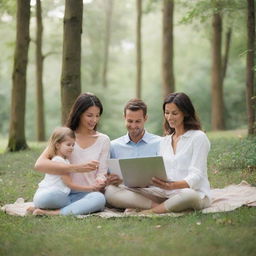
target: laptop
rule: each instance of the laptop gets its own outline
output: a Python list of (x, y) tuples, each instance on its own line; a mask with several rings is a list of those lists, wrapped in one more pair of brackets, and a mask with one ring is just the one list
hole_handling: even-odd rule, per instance
[(146, 187), (152, 184), (152, 177), (157, 177), (164, 180), (167, 180), (167, 176), (162, 156), (156, 156), (152, 157), (135, 158), (123, 159), (108, 159), (109, 173), (117, 174), (121, 178), (123, 179), (124, 184), (128, 187)]

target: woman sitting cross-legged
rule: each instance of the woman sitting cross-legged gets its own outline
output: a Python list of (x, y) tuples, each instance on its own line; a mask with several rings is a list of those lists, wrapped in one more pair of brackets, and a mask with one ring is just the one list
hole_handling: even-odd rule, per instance
[[(84, 93), (77, 98), (72, 108), (66, 126), (72, 130), (75, 135), (71, 138), (67, 136), (59, 140), (54, 144), (55, 154), (59, 160), (62, 156), (62, 161), (57, 161), (57, 159), (52, 159), (53, 155), (49, 147), (45, 149), (36, 162), (35, 169), (47, 174), (44, 180), (40, 185), (34, 197), (34, 204), (37, 209), (32, 213), (40, 215), (44, 214), (49, 215), (71, 215), (87, 214), (103, 210), (105, 205), (105, 198), (101, 191), (105, 186), (105, 175), (107, 172), (107, 161), (109, 154), (110, 141), (107, 135), (97, 132), (97, 125), (103, 110), (100, 100), (94, 95), (88, 93)], [(71, 164), (67, 164), (63, 158), (70, 160)], [(56, 180), (60, 186), (56, 187), (54, 183)], [(63, 151), (67, 146), (69, 147), (69, 151)], [(67, 139), (69, 144), (63, 144)], [(73, 141), (74, 145), (70, 142)]]
[(154, 186), (147, 188), (160, 191), (164, 195), (163, 197), (153, 196), (152, 198), (152, 193), (148, 195), (140, 190), (123, 190), (118, 193), (118, 189), (112, 185), (108, 186), (105, 195), (108, 203), (119, 208), (135, 208), (145, 210), (141, 213), (158, 213), (177, 212), (189, 209), (194, 209), (198, 210), (208, 207), (210, 203), (210, 187), (207, 172), (207, 158), (210, 147), (210, 143), (206, 135), (201, 129), (200, 123), (196, 115), (194, 107), (191, 101), (187, 95), (183, 93), (172, 93), (165, 98), (163, 105), (164, 119), (165, 117), (164, 130), (165, 134), (160, 143), (160, 154), (164, 159), (168, 180), (166, 181), (156, 178), (151, 179)]

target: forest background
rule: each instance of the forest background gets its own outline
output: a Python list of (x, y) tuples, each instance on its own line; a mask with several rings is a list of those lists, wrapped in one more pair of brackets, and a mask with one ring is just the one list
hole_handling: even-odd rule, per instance
[[(98, 130), (109, 135), (112, 140), (125, 132), (122, 118), (124, 104), (131, 98), (136, 96), (136, 0), (113, 1), (107, 82), (107, 86), (103, 86), (102, 75), (103, 71), (106, 13), (106, 0), (84, 0), (81, 64), (81, 78), (82, 92), (93, 92), (103, 101), (104, 111)], [(212, 9), (207, 7), (210, 1), (185, 1), (175, 0), (173, 33), (174, 43), (174, 65), (175, 91), (183, 91), (190, 96), (202, 121), (204, 130), (211, 131), (211, 111), (212, 27)], [(226, 3), (223, 12), (222, 45), (224, 50), (225, 40), (225, 34), (232, 27), (232, 34), (226, 75), (223, 86), (225, 129), (238, 129), (247, 127), (246, 100), (246, 55), (247, 51), (246, 38), (246, 1), (221, 1)], [(146, 127), (151, 132), (162, 135), (162, 111), (163, 91), (161, 69), (162, 33), (162, 1), (143, 0), (142, 9), (142, 23), (141, 27), (142, 47), (142, 89), (141, 98), (148, 104), (149, 120)], [(46, 138), (50, 134), (54, 127), (61, 125), (61, 103), (60, 84), (62, 63), (63, 31), (63, 19), (65, 7), (65, 0), (42, 0), (43, 35), (44, 71), (43, 76), (44, 98), (45, 102)], [(0, 47), (1, 51), (0, 72), (0, 127), (1, 137), (7, 138), (10, 119), (12, 76), (15, 42), (16, 24), (16, 6), (15, 1), (2, 0), (0, 6)], [(36, 140), (36, 91), (35, 38), (36, 34), (35, 1), (31, 1), (30, 38), (27, 74), (26, 113), (25, 131), (28, 140)]]
[[(183, 91), (191, 97), (211, 142), (211, 150), (209, 156), (208, 172), (211, 188), (222, 188), (230, 184), (237, 184), (244, 180), (255, 185), (256, 165), (255, 142), (256, 136), (247, 136), (247, 131), (256, 134), (255, 117), (255, 8), (255, 0), (78, 0), (0, 0), (0, 185), (0, 206), (14, 201), (21, 196), (27, 201), (31, 201), (35, 190), (43, 174), (33, 170), (35, 160), (45, 147), (45, 143), (39, 143), (39, 130), (43, 131), (38, 106), (43, 106), (38, 91), (38, 49), (40, 45), (38, 38), (38, 5), (42, 7), (43, 32), (42, 36), (44, 109), (43, 114), (46, 126), (45, 133), (46, 140), (54, 128), (63, 123), (63, 109), (68, 109), (68, 100), (63, 100), (66, 60), (70, 60), (76, 54), (80, 56), (80, 47), (72, 46), (75, 54), (66, 55), (67, 42), (81, 42), (81, 64), (72, 69), (74, 77), (81, 76), (77, 92), (93, 92), (103, 101), (104, 111), (98, 130), (109, 135), (112, 140), (126, 132), (123, 121), (123, 108), (125, 103), (138, 94), (139, 74), (141, 74), (141, 97), (149, 106), (149, 118), (146, 127), (150, 132), (162, 135), (162, 102), (168, 86), (170, 91)], [(255, 255), (255, 207), (241, 207), (235, 211), (205, 215), (200, 212), (194, 212), (180, 218), (160, 217), (149, 218), (103, 219), (95, 217), (80, 219), (70, 217), (56, 218), (15, 218), (0, 211), (0, 255), (66, 255), (83, 255), (87, 253), (91, 255), (169, 255), (220, 255)], [(79, 24), (77, 37), (70, 36), (65, 29), (69, 23), (81, 14), (83, 9), (83, 21), (68, 32), (74, 32)], [(66, 89), (68, 97), (72, 94), (72, 86), (76, 83), (72, 81)], [(106, 51), (107, 33), (109, 38), (107, 69), (106, 68)], [(141, 28), (141, 47), (138, 47), (138, 27)], [(27, 148), (27, 143), (31, 151), (11, 152)], [(70, 15), (71, 9), (76, 11), (74, 16)], [(74, 101), (73, 95), (69, 99), (69, 103)], [(222, 115), (225, 122), (219, 122)], [(217, 131), (223, 128), (230, 131)], [(141, 4), (141, 16), (138, 15)], [(24, 138), (25, 131), (28, 144)], [(219, 104), (223, 94), (223, 102)], [(27, 48), (29, 42), (28, 59)], [(251, 108), (249, 113), (248, 102)], [(10, 152), (4, 152), (7, 148)]]

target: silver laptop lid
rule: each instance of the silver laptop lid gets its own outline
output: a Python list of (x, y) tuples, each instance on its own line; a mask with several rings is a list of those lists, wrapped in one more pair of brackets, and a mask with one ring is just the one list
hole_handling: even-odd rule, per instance
[(138, 158), (124, 159), (119, 159), (119, 163), (123, 178), (124, 184), (129, 187), (146, 187), (152, 184), (152, 177), (157, 177), (164, 180), (167, 180), (167, 177), (163, 160), (164, 159), (160, 156), (157, 156), (153, 157)]

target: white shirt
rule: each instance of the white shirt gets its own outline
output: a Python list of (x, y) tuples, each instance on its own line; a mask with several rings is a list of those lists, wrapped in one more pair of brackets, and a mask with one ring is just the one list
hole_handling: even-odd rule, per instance
[(86, 148), (81, 148), (76, 142), (75, 144), (73, 152), (72, 151), (70, 162), (73, 164), (87, 163), (93, 160), (96, 160), (100, 162), (98, 170), (82, 173), (71, 173), (72, 180), (75, 184), (83, 186), (89, 186), (94, 184), (98, 178), (100, 180), (105, 179), (105, 175), (108, 169), (107, 162), (108, 157), (109, 159), (110, 144), (110, 140), (108, 136), (104, 134), (97, 132), (96, 136), (98, 137), (96, 141), (90, 146)]
[[(67, 194), (71, 193), (70, 192), (70, 188), (64, 184), (62, 180), (60, 175), (45, 174), (45, 175), (44, 179), (37, 185), (39, 186), (38, 191), (46, 190), (48, 191), (52, 189), (56, 190), (57, 189)], [(67, 164), (70, 164), (69, 160), (65, 159), (60, 156), (54, 156), (52, 159), (52, 161), (59, 162)]]
[(206, 197), (204, 196), (210, 197), (210, 187), (208, 179), (207, 170), (207, 159), (208, 153), (210, 149), (210, 143), (205, 133), (200, 130), (189, 130), (181, 136), (177, 144), (175, 155), (172, 146), (172, 135), (168, 135), (162, 138), (160, 145), (160, 153), (163, 157), (167, 173), (168, 179), (172, 181), (176, 181), (185, 180), (191, 188), (199, 192), (201, 198)]

